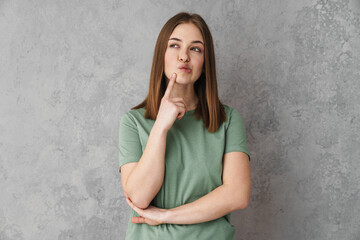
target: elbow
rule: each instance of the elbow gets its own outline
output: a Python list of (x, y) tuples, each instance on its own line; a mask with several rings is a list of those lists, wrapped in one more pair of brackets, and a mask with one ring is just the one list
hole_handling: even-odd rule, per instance
[(133, 204), (137, 207), (141, 209), (145, 209), (148, 208), (154, 198), (151, 193), (148, 193), (147, 191), (131, 188), (129, 188), (125, 183), (123, 186), (123, 190), (125, 197), (129, 198)]
[(250, 202), (250, 191), (232, 191), (236, 193), (234, 195), (233, 193), (232, 206), (233, 210), (242, 210), (247, 208)]
[(125, 197), (129, 198), (132, 203), (137, 207), (142, 209), (146, 209), (150, 204), (150, 201), (147, 201), (140, 197), (125, 191), (124, 192)]
[(247, 208), (249, 206), (250, 202), (251, 193), (251, 189), (250, 185), (245, 185), (241, 187), (236, 187), (232, 189), (233, 195), (234, 196), (233, 201), (233, 206), (234, 210), (243, 210)]
[(242, 210), (247, 208), (250, 202), (250, 199), (248, 198), (241, 198), (243, 199), (239, 199), (235, 202), (234, 207), (235, 210)]
[(136, 207), (141, 208), (139, 209), (144, 209), (148, 208), (148, 207), (150, 204), (150, 202), (146, 201), (143, 200), (135, 197), (136, 198), (130, 198), (130, 199)]

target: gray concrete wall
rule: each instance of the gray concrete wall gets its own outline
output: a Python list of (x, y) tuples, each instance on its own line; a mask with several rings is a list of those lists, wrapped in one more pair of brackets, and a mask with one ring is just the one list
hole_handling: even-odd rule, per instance
[(130, 211), (122, 195), (117, 158), (118, 122), (122, 114), (145, 97), (155, 40), (162, 26), (168, 18), (183, 10), (200, 13), (209, 24), (215, 41), (220, 95), (223, 102), (237, 108), (244, 118), (252, 157), (253, 188), (250, 208), (233, 214), (232, 220), (237, 229), (237, 239), (255, 240), (272, 239), (360, 239), (360, 205), (360, 93), (360, 0), (318, 1), (279, 0), (259, 1), (129, 1), (106, 0), (102, 1), (0, 0), (0, 240), (43, 239), (71, 240), (123, 239)]

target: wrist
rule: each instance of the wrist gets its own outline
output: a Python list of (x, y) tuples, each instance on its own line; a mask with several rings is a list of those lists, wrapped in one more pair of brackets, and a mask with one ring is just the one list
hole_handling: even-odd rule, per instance
[(169, 130), (163, 127), (156, 121), (155, 122), (153, 126), (151, 131), (155, 131), (157, 133), (161, 135), (163, 134), (167, 134), (168, 131)]
[(172, 219), (172, 215), (173, 213), (171, 209), (162, 209), (164, 210), (163, 215), (162, 221), (161, 219), (162, 224), (171, 224), (173, 223)]

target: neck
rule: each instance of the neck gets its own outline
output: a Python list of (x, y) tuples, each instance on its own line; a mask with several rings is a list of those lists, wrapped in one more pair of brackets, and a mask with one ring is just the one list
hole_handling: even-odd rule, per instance
[(196, 95), (193, 84), (186, 84), (186, 85), (175, 83), (172, 90), (170, 97), (171, 98), (176, 98), (180, 97), (183, 98), (187, 107), (187, 109), (185, 110), (189, 111), (195, 109), (198, 101), (198, 97)]

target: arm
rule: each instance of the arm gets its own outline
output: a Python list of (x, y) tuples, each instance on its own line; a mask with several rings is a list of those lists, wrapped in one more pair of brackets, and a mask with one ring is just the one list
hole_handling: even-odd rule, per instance
[(193, 224), (213, 220), (221, 217), (233, 211), (246, 208), (248, 205), (250, 198), (251, 179), (250, 170), (250, 165), (248, 157), (245, 153), (239, 152), (232, 152), (224, 155), (223, 172), (223, 184), (208, 194), (197, 200), (191, 203), (180, 206), (169, 210), (169, 217), (167, 221), (168, 223), (181, 224)]
[(183, 98), (171, 98), (170, 95), (176, 79), (176, 74), (173, 74), (169, 82), (166, 90), (161, 102), (158, 114), (155, 122), (150, 132), (148, 140), (142, 156), (138, 162), (124, 164), (121, 168), (121, 179), (124, 193), (126, 197), (130, 199), (134, 204), (140, 208), (147, 208), (162, 186), (165, 168), (165, 160), (166, 138), (168, 131), (172, 126), (176, 119), (181, 119), (187, 109)]
[(124, 194), (132, 200), (137, 207), (146, 208), (160, 189), (164, 178), (165, 157), (166, 139), (167, 131), (165, 131), (159, 127), (155, 123), (151, 131), (143, 154), (139, 161), (140, 162), (124, 164), (121, 168), (121, 180), (124, 192)]
[(164, 223), (179, 224), (194, 224), (213, 220), (221, 217), (235, 210), (246, 208), (250, 200), (251, 178), (249, 158), (244, 152), (231, 152), (224, 155), (223, 164), (223, 184), (208, 194), (197, 200), (191, 203), (180, 206), (169, 210), (156, 208), (151, 206), (147, 209), (140, 209), (128, 200), (129, 205), (142, 217), (134, 217), (131, 222), (138, 223), (147, 223), (151, 225), (155, 225)]

